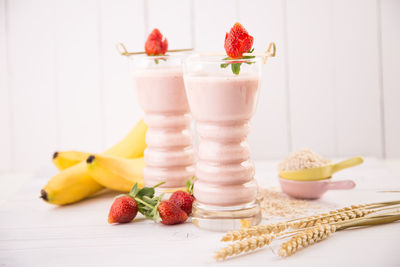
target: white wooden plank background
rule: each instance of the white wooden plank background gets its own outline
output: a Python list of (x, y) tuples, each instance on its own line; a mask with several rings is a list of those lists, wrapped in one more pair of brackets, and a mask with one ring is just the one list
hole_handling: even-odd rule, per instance
[(8, 61), (7, 52), (7, 41), (5, 37), (6, 35), (6, 0), (0, 0), (0, 59), (1, 57), (0, 64), (0, 125), (2, 125), (0, 133), (0, 146), (1, 150), (0, 155), (0, 170), (9, 169), (11, 166), (12, 149), (11, 148), (11, 140), (12, 135), (11, 132), (12, 124), (11, 126), (10, 92), (8, 84), (8, 72), (7, 65)]
[(290, 118), (291, 124), (293, 149), (296, 150), (303, 147), (309, 147), (320, 153), (327, 155), (331, 155), (335, 154), (336, 141), (335, 139), (333, 91), (334, 89), (333, 79), (332, 52), (332, 37), (331, 33), (332, 13), (332, 6), (330, 1), (309, 0), (305, 1), (287, 1), (287, 11), (288, 61), (289, 103)]
[(144, 46), (143, 41), (146, 36), (144, 26), (145, 17), (143, 11), (144, 5), (142, 0), (125, 0), (109, 1), (105, 0), (100, 2), (100, 15), (102, 19), (99, 19), (100, 27), (100, 44), (101, 62), (100, 83), (102, 87), (103, 98), (104, 118), (105, 146), (109, 147), (122, 138), (131, 129), (138, 118), (143, 115), (136, 101), (136, 93), (133, 87), (133, 83), (129, 68), (129, 62), (127, 58), (120, 56), (115, 48), (116, 42), (122, 42), (131, 49), (137, 51), (142, 50)]
[(142, 50), (146, 35), (156, 26), (168, 37), (170, 48), (193, 47), (200, 51), (213, 50), (223, 51), (224, 33), (237, 21), (241, 21), (255, 38), (255, 48), (264, 50), (267, 43), (272, 40), (278, 44), (278, 57), (265, 66), (258, 110), (252, 122), (252, 132), (249, 139), (255, 159), (280, 158), (294, 149), (309, 147), (327, 156), (341, 156), (357, 154), (381, 157), (400, 157), (400, 104), (400, 64), (400, 6), (397, 0), (339, 0), (303, 0), (203, 1), (119, 0), (110, 2), (104, 0), (66, 1), (0, 0), (0, 170), (35, 170), (46, 164), (55, 149), (75, 149), (97, 151), (111, 145), (125, 134), (141, 116), (126, 59), (115, 53), (114, 44), (121, 40), (132, 50)]
[(6, 1), (7, 33), (8, 75), (10, 98), (10, 108), (12, 124), (11, 135), (13, 155), (11, 167), (15, 169), (34, 169), (44, 162), (48, 161), (49, 156), (56, 147), (57, 135), (57, 108), (55, 84), (56, 76), (54, 57), (55, 53), (54, 34), (54, 15), (52, 2), (44, 0), (36, 1)]
[(85, 1), (73, 0), (71, 1), (58, 1), (55, 6), (56, 22), (56, 38), (57, 54), (56, 61), (57, 67), (58, 111), (59, 119), (58, 123), (60, 139), (59, 149), (82, 149), (90, 151), (99, 151), (103, 146), (104, 137), (103, 130), (104, 113), (103, 102), (103, 94), (100, 83), (100, 57), (98, 16), (99, 16), (98, 4), (96, 0)]
[(400, 21), (400, 1), (394, 0), (381, 0), (381, 6), (380, 13), (382, 32), (382, 57), (384, 106), (383, 104), (384, 111), (386, 154), (389, 157), (400, 157), (400, 111), (399, 107), (400, 93)]
[[(262, 51), (266, 51), (268, 42), (274, 41), (279, 48), (277, 56), (274, 60), (270, 60), (269, 64), (266, 64), (263, 70), (263, 79), (259, 96), (259, 104), (257, 107), (257, 111), (252, 121), (249, 142), (252, 149), (253, 157), (258, 158), (275, 158), (284, 157), (287, 153), (289, 149), (287, 115), (288, 115), (287, 94), (285, 86), (285, 71), (284, 67), (285, 59), (284, 47), (286, 44), (284, 41), (284, 24), (282, 23), (284, 18), (284, 7), (280, 1), (272, 0), (265, 1), (261, 0), (253, 1), (250, 6), (247, 1), (241, 0), (239, 4), (238, 20), (244, 24), (249, 32), (256, 36), (254, 43), (255, 50)], [(255, 10), (258, 11), (252, 16), (246, 16)]]
[(336, 154), (341, 155), (355, 154), (380, 156), (383, 154), (381, 121), (382, 117), (380, 106), (379, 62), (377, 18), (377, 1), (373, 0), (365, 1), (361, 0), (351, 1), (342, 0), (333, 2), (334, 19), (333, 24), (334, 47), (332, 47), (334, 64), (334, 107), (335, 131), (337, 143)]

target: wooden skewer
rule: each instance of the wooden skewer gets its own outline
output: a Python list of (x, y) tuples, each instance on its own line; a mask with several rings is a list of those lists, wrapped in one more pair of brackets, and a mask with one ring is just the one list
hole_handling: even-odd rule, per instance
[[(252, 56), (264, 58), (264, 64), (266, 63), (269, 57), (275, 57), (276, 55), (276, 46), (274, 42), (271, 42), (268, 47), (267, 51), (264, 53), (244, 53), (243, 56)], [(203, 52), (198, 54), (205, 56), (220, 56), (222, 57), (227, 55), (221, 52)], [(240, 60), (239, 58), (238, 60)]]
[[(124, 44), (122, 43), (118, 43), (116, 46), (117, 51), (123, 56), (127, 56), (136, 55), (145, 54), (147, 53), (143, 51), (137, 52), (128, 52)], [(169, 50), (166, 52), (178, 52), (193, 51), (193, 48), (189, 48), (187, 49), (177, 49)]]
[[(264, 53), (244, 53), (243, 56), (251, 56), (260, 57), (264, 58), (264, 64), (266, 63), (269, 57), (275, 57), (276, 55), (276, 46), (274, 42), (271, 42), (268, 47), (267, 51)], [(137, 52), (128, 52), (124, 44), (120, 43), (119, 42), (116, 46), (117, 50), (121, 55), (126, 56), (143, 54), (147, 53), (143, 51)], [(223, 53), (213, 52), (207, 52), (203, 53), (199, 53), (200, 55), (207, 56), (225, 56), (227, 55)], [(168, 50), (168, 52), (178, 52), (193, 51), (193, 48), (189, 48), (187, 49), (180, 49)]]

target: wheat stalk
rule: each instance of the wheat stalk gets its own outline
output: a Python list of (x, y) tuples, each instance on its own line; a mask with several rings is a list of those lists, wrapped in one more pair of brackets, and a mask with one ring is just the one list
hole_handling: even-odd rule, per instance
[(376, 212), (385, 208), (400, 204), (400, 201), (391, 201), (389, 202), (383, 202), (357, 205), (353, 205), (325, 213), (319, 214), (314, 216), (299, 218), (282, 223), (282, 222), (271, 224), (262, 225), (245, 228), (239, 230), (231, 231), (225, 234), (220, 240), (224, 242), (241, 240), (252, 237), (273, 233), (277, 234), (290, 228), (293, 229), (300, 229), (324, 223), (331, 223), (345, 221), (356, 218), (361, 218), (369, 214)]
[(278, 256), (284, 257), (292, 255), (296, 252), (301, 248), (305, 248), (317, 242), (327, 239), (330, 235), (339, 230), (343, 230), (352, 227), (368, 226), (382, 224), (390, 223), (395, 221), (400, 220), (400, 211), (398, 210), (394, 212), (385, 213), (370, 217), (362, 218), (356, 218), (343, 222), (339, 222), (332, 224), (321, 224), (308, 229), (306, 229), (293, 236), (289, 241), (282, 243), (278, 251)]
[(364, 209), (365, 205), (360, 205), (354, 206), (339, 209), (329, 213), (325, 213), (313, 216), (301, 218), (285, 222), (255, 226), (234, 231), (231, 231), (227, 233), (222, 237), (221, 241), (225, 242), (229, 241), (233, 241), (242, 240), (251, 237), (274, 233), (276, 234), (284, 231), (290, 228), (295, 229), (299, 229), (313, 226), (318, 224), (325, 223), (329, 223), (349, 220), (349, 219), (362, 217), (373, 212), (373, 210)]
[(241, 240), (252, 237), (268, 234), (274, 233), (277, 234), (284, 231), (284, 230), (288, 229), (289, 225), (288, 223), (276, 223), (274, 224), (269, 224), (257, 226), (253, 226), (234, 231), (229, 232), (222, 237), (221, 241), (225, 242), (230, 241), (234, 241)]
[[(327, 238), (336, 231), (346, 229), (351, 227), (368, 226), (392, 222), (400, 220), (400, 210), (397, 205), (400, 204), (400, 201), (389, 202), (375, 203), (364, 205), (355, 205), (315, 216), (301, 218), (285, 222), (250, 227), (236, 231), (229, 232), (223, 236), (222, 241), (233, 241), (240, 240), (225, 247), (219, 250), (215, 253), (214, 258), (218, 260), (223, 260), (230, 256), (236, 255), (269, 245), (275, 238), (284, 239), (291, 238), (287, 241), (282, 243), (277, 254), (284, 257), (292, 255), (301, 248), (305, 248), (312, 244), (323, 240)], [(283, 232), (290, 228), (295, 230), (289, 232)]]
[(318, 225), (312, 228), (304, 230), (290, 238), (289, 240), (281, 244), (280, 248), (278, 251), (278, 255), (284, 257), (289, 256), (293, 254), (298, 250), (302, 248), (305, 248), (315, 243), (323, 240), (327, 238), (336, 231), (336, 225), (324, 224), (322, 225)]
[(364, 208), (360, 208), (360, 209), (349, 210), (345, 210), (341, 209), (342, 210), (333, 211), (328, 214), (324, 214), (312, 217), (308, 219), (304, 219), (293, 223), (291, 223), (291, 228), (296, 229), (298, 229), (310, 227), (320, 224), (333, 223), (350, 220), (350, 219), (359, 218), (363, 217), (369, 214), (374, 212), (374, 210), (373, 209), (369, 210)]
[(214, 258), (217, 260), (223, 260), (229, 256), (233, 256), (236, 255), (257, 249), (257, 248), (261, 248), (270, 244), (275, 237), (274, 233), (267, 235), (263, 235), (250, 238), (249, 238), (245, 240), (239, 241), (229, 245), (219, 250), (214, 254)]

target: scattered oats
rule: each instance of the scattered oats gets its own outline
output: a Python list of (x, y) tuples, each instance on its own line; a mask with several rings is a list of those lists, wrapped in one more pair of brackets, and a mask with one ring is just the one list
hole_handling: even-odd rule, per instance
[(330, 161), (326, 159), (314, 152), (308, 149), (303, 149), (296, 152), (291, 153), (284, 161), (279, 164), (278, 169), (280, 172), (283, 171), (293, 171), (310, 168), (319, 167), (329, 164)]
[(263, 218), (267, 219), (271, 219), (271, 217), (294, 218), (298, 217), (301, 215), (306, 215), (322, 209), (321, 205), (304, 200), (298, 200), (290, 197), (285, 194), (276, 188), (260, 188), (257, 198), (260, 204), (262, 212)]

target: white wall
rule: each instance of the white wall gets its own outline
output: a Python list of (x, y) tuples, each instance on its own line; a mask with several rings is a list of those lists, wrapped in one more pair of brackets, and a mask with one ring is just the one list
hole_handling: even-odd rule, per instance
[(276, 41), (279, 55), (265, 66), (258, 110), (253, 120), (250, 141), (254, 157), (258, 159), (279, 158), (298, 148), (309, 147), (326, 156), (360, 155), (382, 157), (400, 157), (400, 0), (289, 0), (285, 1), (271, 0), (237, 1), (185, 0), (113, 0), (0, 0), (0, 170), (34, 170), (50, 164), (52, 151), (66, 149), (77, 149), (97, 152), (111, 145), (127, 133), (142, 114), (138, 106), (126, 59), (118, 55), (113, 45), (120, 40), (132, 50), (142, 50), (147, 33), (157, 26), (168, 39), (171, 49), (193, 47), (199, 50), (223, 51), (224, 34), (236, 21), (240, 21), (255, 38), (255, 50), (265, 50), (269, 41)]

